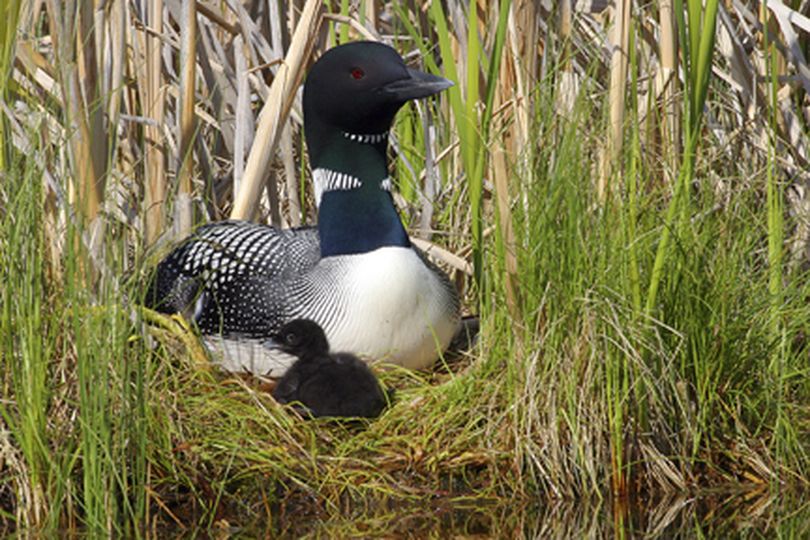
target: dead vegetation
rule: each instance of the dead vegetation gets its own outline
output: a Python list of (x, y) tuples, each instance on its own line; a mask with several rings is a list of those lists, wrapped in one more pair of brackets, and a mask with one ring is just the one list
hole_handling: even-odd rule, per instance
[[(705, 2), (718, 10), (710, 21), (700, 2), (667, 1), (447, 2), (138, 0), (130, 2), (10, 0), (2, 13), (13, 23), (0, 30), (2, 175), (0, 189), (0, 385), (0, 518), (48, 531), (64, 524), (120, 534), (140, 525), (208, 523), (238, 515), (271, 516), (284, 503), (306, 499), (331, 516), (348, 501), (473, 497), (512, 500), (533, 497), (571, 499), (609, 493), (685, 492), (702, 485), (806, 483), (808, 436), (806, 337), (809, 323), (802, 270), (809, 254), (810, 2)], [(396, 47), (408, 61), (456, 80), (453, 91), (400, 114), (393, 139), (399, 205), (410, 230), (466, 285), (468, 308), (482, 316), (483, 338), (473, 353), (438, 373), (386, 372), (385, 381), (399, 389), (398, 404), (378, 421), (362, 428), (299, 422), (250, 381), (209, 372), (193, 331), (179, 320), (154, 317), (131, 306), (141, 279), (160, 252), (198, 223), (234, 217), (290, 226), (315, 221), (303, 142), (299, 85), (313, 58), (334, 44), (351, 39), (380, 39)], [(684, 65), (697, 52), (709, 23), (713, 29), (708, 65)], [(14, 262), (42, 251), (42, 260), (23, 267)], [(670, 229), (676, 239), (657, 261)], [(79, 389), (111, 388), (100, 398)], [(705, 76), (705, 101), (694, 98)]]

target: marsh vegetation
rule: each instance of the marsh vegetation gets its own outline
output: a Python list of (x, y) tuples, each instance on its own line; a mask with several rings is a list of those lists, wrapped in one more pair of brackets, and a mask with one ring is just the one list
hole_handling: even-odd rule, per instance
[[(774, 493), (807, 488), (810, 442), (808, 258), (810, 251), (810, 132), (809, 3), (687, 1), (631, 2), (432, 1), (248, 2), (198, 0), (72, 1), (6, 0), (0, 8), (0, 383), (0, 520), (8, 529), (77, 530), (111, 534), (146, 534), (161, 527), (271, 521), (287, 508), (312, 508), (327, 523), (344, 509), (440, 499), (457, 501), (602, 500), (684, 494), (709, 488), (750, 487)], [(464, 296), (466, 311), (481, 316), (481, 337), (472, 351), (442, 361), (430, 373), (391, 369), (379, 374), (398, 399), (379, 419), (360, 426), (325, 420), (302, 421), (274, 401), (261, 382), (212, 370), (192, 328), (179, 317), (165, 317), (138, 307), (144, 284), (157, 259), (195, 224), (232, 217), (292, 226), (315, 221), (297, 89), (313, 57), (338, 42), (382, 38), (412, 63), (457, 82), (441, 97), (400, 111), (393, 134), (397, 203), (408, 229), (453, 276)]]

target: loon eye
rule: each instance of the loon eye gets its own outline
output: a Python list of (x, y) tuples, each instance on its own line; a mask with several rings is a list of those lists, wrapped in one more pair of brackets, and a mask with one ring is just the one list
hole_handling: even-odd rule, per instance
[(285, 340), (287, 344), (294, 345), (297, 341), (297, 335), (294, 333), (290, 333), (285, 336)]
[(354, 79), (359, 80), (365, 77), (365, 72), (360, 68), (354, 67), (351, 71), (351, 75)]

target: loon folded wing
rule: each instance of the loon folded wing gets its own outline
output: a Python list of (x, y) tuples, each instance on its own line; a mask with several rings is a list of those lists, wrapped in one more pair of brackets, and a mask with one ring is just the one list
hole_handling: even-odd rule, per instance
[[(242, 333), (256, 336), (277, 325), (283, 306), (272, 298), (283, 298), (285, 283), (313, 267), (320, 259), (317, 229), (309, 227), (283, 230), (264, 225), (238, 221), (226, 221), (203, 226), (198, 229), (159, 263), (147, 293), (145, 305), (165, 313), (180, 312), (196, 321), (204, 333)], [(246, 308), (250, 308), (253, 316), (245, 317)]]

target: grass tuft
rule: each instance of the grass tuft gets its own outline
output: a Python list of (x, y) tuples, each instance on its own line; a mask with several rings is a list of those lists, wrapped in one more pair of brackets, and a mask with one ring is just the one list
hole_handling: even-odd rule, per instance
[[(305, 20), (289, 8), (197, 5), (198, 41), (186, 50), (195, 68), (178, 71), (180, 12), (170, 8), (141, 21), (145, 2), (103, 10), (72, 21), (51, 2), (34, 14), (28, 5), (8, 4), (20, 20), (16, 34), (0, 33), (0, 69), (11, 76), (0, 87), (2, 161), (0, 202), (0, 519), (9, 532), (157, 535), (181, 527), (249, 529), (262, 520), (278, 531), (300, 531), (300, 515), (319, 519), (327, 536), (373, 535), (404, 511), (439, 527), (475, 506), (464, 532), (556, 534), (523, 505), (528, 501), (578, 501), (558, 536), (665, 530), (670, 519), (703, 534), (730, 532), (729, 524), (704, 525), (701, 505), (678, 498), (711, 489), (707, 507), (757, 521), (757, 531), (801, 535), (807, 528), (771, 496), (806, 488), (810, 475), (807, 251), (800, 188), (806, 180), (806, 134), (791, 128), (803, 122), (801, 38), (761, 26), (742, 3), (673, 1), (658, 19), (653, 5), (636, 6), (629, 19), (626, 91), (609, 94), (606, 17), (585, 11), (565, 11), (559, 31), (542, 3), (446, 1), (422, 9), (410, 3), (340, 2), (330, 23), (317, 26), (320, 2), (308, 2)], [(383, 383), (396, 389), (395, 404), (374, 422), (304, 421), (273, 401), (264, 382), (212, 370), (194, 329), (180, 317), (165, 317), (137, 306), (142, 284), (170, 235), (163, 226), (178, 177), (196, 215), (212, 219), (257, 213), (287, 224), (313, 220), (295, 83), (312, 51), (362, 36), (387, 36), (408, 59), (458, 82), (448, 94), (402, 111), (394, 129), (398, 204), (411, 231), (441, 246), (469, 310), (481, 317), (481, 336), (473, 350), (445, 360), (432, 371), (380, 370)], [(253, 138), (243, 122), (266, 107), (275, 110), (252, 144), (249, 181), (234, 194), (233, 163)], [(609, 198), (598, 195), (599, 156), (616, 151)], [(682, 510), (651, 509), (650, 518), (638, 517), (632, 502), (661, 498)], [(611, 103), (622, 103), (625, 121), (607, 147)], [(668, 25), (666, 53), (652, 37), (658, 20)], [(88, 141), (87, 128), (101, 124), (107, 136)], [(675, 69), (674, 31), (680, 35), (681, 71)], [(277, 144), (283, 155), (276, 166), (268, 149)], [(92, 42), (96, 60), (78, 47)], [(245, 115), (234, 129), (233, 110)], [(465, 288), (468, 267), (476, 282)], [(401, 530), (423, 530), (409, 521)]]

